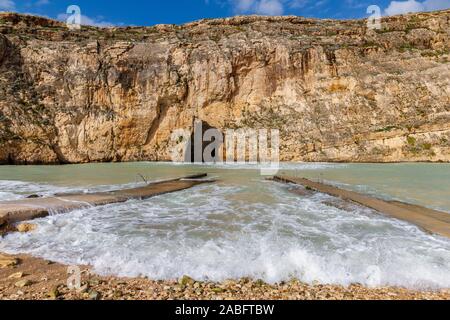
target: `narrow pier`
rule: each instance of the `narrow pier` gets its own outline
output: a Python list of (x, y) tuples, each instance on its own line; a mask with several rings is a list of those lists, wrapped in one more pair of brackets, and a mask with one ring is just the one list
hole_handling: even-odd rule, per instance
[(275, 176), (272, 180), (279, 182), (301, 185), (310, 189), (349, 201), (354, 202), (395, 218), (406, 221), (415, 225), (428, 232), (437, 234), (445, 237), (450, 238), (450, 214), (411, 204), (395, 201), (387, 201), (358, 193), (353, 191), (345, 190), (332, 186), (302, 178), (279, 176)]
[(121, 203), (133, 199), (144, 200), (159, 195), (184, 190), (204, 183), (213, 182), (210, 180), (202, 180), (208, 174), (198, 174), (195, 175), (158, 182), (150, 183), (142, 187), (105, 192), (101, 192), (86, 194), (58, 194), (51, 197), (27, 199), (0, 202), (0, 226), (47, 216), (52, 213), (58, 213), (67, 212), (85, 207), (98, 206), (116, 203)]

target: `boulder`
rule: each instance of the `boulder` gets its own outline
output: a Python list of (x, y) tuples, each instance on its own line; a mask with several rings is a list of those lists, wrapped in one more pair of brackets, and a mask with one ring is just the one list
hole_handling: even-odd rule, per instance
[(22, 233), (26, 233), (34, 230), (38, 227), (34, 224), (28, 223), (22, 223), (17, 226), (17, 230)]
[(4, 255), (0, 255), (0, 268), (4, 268), (18, 265), (19, 263), (19, 259), (12, 257)]
[(27, 279), (23, 279), (25, 280), (21, 280), (15, 283), (15, 286), (19, 288), (27, 287), (28, 286), (32, 285), (32, 281)]

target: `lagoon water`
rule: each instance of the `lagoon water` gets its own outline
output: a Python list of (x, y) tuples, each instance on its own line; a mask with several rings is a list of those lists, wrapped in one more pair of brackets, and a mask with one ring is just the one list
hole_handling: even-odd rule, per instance
[[(266, 181), (257, 168), (245, 165), (180, 165), (144, 162), (138, 163), (75, 165), (63, 166), (0, 166), (0, 200), (19, 199), (31, 194), (49, 195), (59, 192), (89, 192), (142, 185), (141, 174), (152, 180), (166, 179), (204, 171), (219, 182), (142, 201), (135, 201), (79, 210), (35, 220), (39, 227), (36, 231), (26, 234), (11, 234), (0, 240), (0, 252), (27, 253), (67, 264), (90, 264), (98, 273), (125, 276), (147, 276), (154, 279), (173, 279), (186, 274), (200, 280), (220, 280), (244, 277), (260, 278), (272, 283), (297, 278), (303, 281), (339, 284), (361, 283), (369, 286), (396, 285), (412, 288), (450, 288), (450, 240), (425, 233), (413, 225), (377, 214), (369, 209), (354, 205), (339, 205), (339, 200), (323, 194), (300, 196), (291, 191), (297, 187)], [(307, 164), (283, 163), (279, 173), (316, 179), (386, 199), (396, 199), (450, 212), (450, 164)]]

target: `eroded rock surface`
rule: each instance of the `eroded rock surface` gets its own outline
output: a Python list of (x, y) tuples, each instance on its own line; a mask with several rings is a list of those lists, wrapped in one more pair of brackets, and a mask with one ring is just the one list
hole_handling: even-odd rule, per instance
[(297, 17), (239, 17), (215, 20), (204, 20), (180, 26), (166, 25), (144, 28), (135, 27), (104, 29), (84, 27), (79, 31), (70, 31), (64, 24), (43, 18), (0, 13), (0, 163), (79, 163), (100, 161), (170, 160), (172, 130), (181, 128), (192, 129), (194, 119), (200, 119), (217, 128), (264, 128), (281, 129), (281, 160), (377, 162), (404, 161), (450, 161), (450, 10), (385, 18), (382, 30), (368, 30), (364, 20), (341, 21), (308, 19)]

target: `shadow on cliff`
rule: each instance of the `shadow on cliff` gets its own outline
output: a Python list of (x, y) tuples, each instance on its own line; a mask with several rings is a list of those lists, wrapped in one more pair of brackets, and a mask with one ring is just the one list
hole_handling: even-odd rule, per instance
[[(201, 161), (195, 157), (195, 142), (196, 144), (195, 138), (196, 130), (200, 130), (200, 126), (193, 125), (195, 128), (191, 134), (186, 150), (190, 150), (185, 154), (184, 162), (189, 163), (204, 163), (208, 161), (205, 159), (205, 155), (209, 158), (218, 161), (220, 156), (216, 149), (212, 149), (207, 151), (206, 148), (213, 143), (219, 143), (221, 149), (224, 145), (224, 141), (216, 141), (213, 136), (212, 141), (205, 141), (205, 139), (202, 139), (201, 144)], [(201, 121), (201, 136), (205, 138), (205, 134), (208, 130), (212, 129), (220, 131), (219, 129), (212, 126), (206, 121)], [(210, 154), (205, 154), (207, 152)]]
[[(14, 42), (3, 36), (1, 40), (3, 41), (3, 49), (0, 53), (0, 93), (5, 104), (4, 108), (0, 116), (0, 143), (3, 150), (0, 154), (0, 163), (5, 164), (42, 164), (39, 161), (35, 162), (24, 159), (19, 154), (24, 144), (27, 144), (31, 140), (36, 144), (53, 151), (60, 164), (68, 163), (58, 146), (53, 142), (56, 136), (53, 125), (54, 121), (54, 114), (47, 110), (42, 102), (42, 96), (37, 87), (37, 83), (31, 74), (25, 67), (25, 63), (19, 45), (23, 40), (17, 40)], [(28, 133), (31, 132), (36, 133), (36, 136), (28, 137), (21, 127), (24, 123), (33, 125), (34, 129), (26, 128)]]

